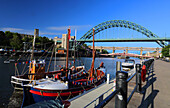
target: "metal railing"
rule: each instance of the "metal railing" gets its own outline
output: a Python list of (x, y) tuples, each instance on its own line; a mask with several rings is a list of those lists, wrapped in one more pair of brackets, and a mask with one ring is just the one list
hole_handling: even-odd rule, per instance
[(105, 101), (107, 97), (109, 97), (110, 96), (112, 91), (113, 91), (113, 87), (115, 86), (112, 87), (108, 90), (95, 99), (84, 107), (84, 108), (91, 107), (96, 107), (94, 108), (98, 107), (96, 106), (102, 103), (101, 102)]
[[(141, 66), (141, 64), (136, 64), (136, 72), (134, 72), (128, 79), (128, 72), (123, 71), (119, 70), (117, 70), (116, 75), (116, 88), (114, 92), (113, 92), (105, 98), (103, 98), (105, 94), (109, 92), (109, 91), (113, 89), (113, 87), (111, 88), (107, 91), (98, 97), (90, 103), (83, 108), (86, 108), (93, 104), (94, 106), (92, 107), (97, 108), (101, 108), (105, 106), (114, 96), (115, 98), (115, 108), (127, 108), (127, 106), (133, 96), (134, 93), (136, 92), (141, 93), (142, 88), (141, 83), (141, 73), (143, 70), (142, 66), (143, 68), (144, 64), (146, 68), (146, 72), (150, 70), (151, 69), (153, 69), (154, 59), (150, 59), (143, 61)], [(136, 84), (131, 93), (129, 96), (127, 96), (128, 92), (128, 84), (136, 75)], [(121, 63), (116, 63), (119, 64)]]

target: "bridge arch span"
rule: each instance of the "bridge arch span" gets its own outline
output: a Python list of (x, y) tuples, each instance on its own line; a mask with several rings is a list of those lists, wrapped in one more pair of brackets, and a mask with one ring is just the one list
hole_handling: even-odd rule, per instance
[[(132, 29), (139, 32), (143, 34), (149, 38), (158, 38), (158, 36), (149, 30), (142, 26), (132, 22), (124, 20), (109, 20), (111, 21), (107, 21), (99, 24), (94, 27), (91, 29), (80, 38), (81, 39), (90, 39), (93, 35), (93, 28), (95, 29), (95, 34), (99, 33), (99, 32), (109, 28), (116, 27), (122, 27)], [(165, 44), (165, 42), (161, 41), (156, 41), (159, 45), (163, 47)]]

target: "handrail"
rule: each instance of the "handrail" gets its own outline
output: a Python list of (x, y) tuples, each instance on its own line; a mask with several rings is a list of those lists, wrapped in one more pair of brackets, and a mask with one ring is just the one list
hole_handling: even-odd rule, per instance
[(127, 100), (127, 104), (128, 104), (134, 93), (137, 87), (137, 84), (131, 93)]
[(119, 89), (117, 90), (116, 90), (112, 93), (105, 99), (94, 108), (102, 108), (116, 95), (119, 91), (120, 93), (120, 89)]
[(128, 82), (132, 80), (132, 79), (136, 74), (136, 72), (128, 78), (126, 82), (128, 83)]
[[(89, 106), (91, 104), (95, 102), (102, 96), (107, 93), (114, 88), (112, 86), (111, 88), (99, 96), (91, 102), (84, 107), (85, 108)], [(96, 106), (96, 105), (95, 104), (95, 106)]]
[[(116, 95), (121, 91), (121, 95), (123, 95), (123, 93), (126, 97), (127, 95), (127, 90), (126, 90), (128, 86), (127, 84), (136, 76), (136, 78), (140, 78), (138, 79), (136, 79), (136, 85), (133, 89), (133, 90), (129, 96), (125, 99), (123, 97), (123, 101), (118, 99), (117, 97), (115, 98), (118, 103), (117, 103), (115, 107), (117, 108), (118, 107), (125, 106), (123, 105), (127, 106), (127, 105), (130, 101), (132, 97), (135, 92), (139, 92), (140, 94), (141, 90), (139, 89), (140, 90), (136, 90), (141, 87), (141, 82), (139, 82), (141, 76), (140, 77), (141, 68), (142, 70), (141, 65), (137, 65), (139, 66), (133, 74), (128, 78), (128, 74), (125, 72), (118, 71), (116, 75), (116, 80), (119, 82), (116, 82), (118, 85), (115, 87), (118, 88), (103, 100), (101, 101), (103, 102), (100, 102), (100, 98), (102, 97), (113, 88), (113, 87), (108, 90), (101, 95), (95, 99), (90, 103), (83, 108), (85, 108), (89, 106), (93, 103), (94, 103), (94, 108), (99, 108), (103, 107)], [(148, 59), (143, 62), (143, 64), (145, 64), (148, 70), (153, 69), (153, 66), (152, 68), (154, 61), (154, 59)], [(99, 100), (99, 101), (98, 105), (96, 105), (97, 100)], [(120, 88), (119, 85), (119, 83), (121, 83)], [(126, 82), (126, 83), (123, 82), (127, 81)], [(122, 81), (123, 80), (125, 81)]]

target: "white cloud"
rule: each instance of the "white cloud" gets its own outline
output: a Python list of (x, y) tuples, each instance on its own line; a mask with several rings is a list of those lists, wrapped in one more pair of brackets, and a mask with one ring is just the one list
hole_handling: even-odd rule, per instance
[(34, 33), (34, 31), (32, 30), (27, 30), (19, 28), (13, 28), (8, 27), (4, 28), (0, 28), (1, 31), (6, 31), (15, 32), (23, 34), (28, 34), (33, 35)]
[(21, 31), (25, 29), (15, 28), (0, 28), (0, 30), (5, 31), (12, 31), (10, 32)]
[(61, 35), (63, 33), (57, 33), (45, 32), (40, 32), (40, 35)]
[[(34, 35), (34, 30), (27, 30), (19, 28), (13, 28), (8, 27), (4, 28), (0, 28), (0, 31), (5, 31), (16, 32), (22, 34), (27, 34)], [(62, 33), (58, 33), (48, 32), (41, 31), (39, 32), (40, 36), (45, 35), (62, 35)]]
[(73, 25), (71, 26), (67, 26), (53, 27), (47, 27), (48, 30), (54, 30), (59, 31), (66, 30), (70, 27), (72, 29), (82, 29), (91, 27), (91, 25)]

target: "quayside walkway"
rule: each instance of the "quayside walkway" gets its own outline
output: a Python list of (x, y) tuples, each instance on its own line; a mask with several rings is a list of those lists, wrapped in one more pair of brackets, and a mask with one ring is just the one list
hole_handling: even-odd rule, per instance
[[(113, 89), (113, 79), (110, 84), (106, 84), (106, 83), (103, 84), (97, 88), (96, 88), (93, 90), (92, 90), (89, 92), (83, 95), (82, 93), (82, 96), (78, 96), (78, 98), (69, 100), (71, 102), (71, 106), (68, 108), (83, 108), (84, 107), (91, 102), (97, 97), (99, 96), (108, 90), (111, 89)], [(92, 106), (88, 106), (92, 108), (93, 108), (94, 105), (92, 103)], [(112, 91), (113, 90), (109, 90), (111, 91), (107, 94), (109, 95)]]
[[(132, 97), (127, 107), (130, 108), (170, 108), (170, 62), (167, 62), (159, 60), (155, 60), (154, 63), (154, 70), (148, 73), (147, 77), (145, 82), (142, 82), (142, 92), (140, 93), (135, 92)], [(114, 108), (115, 106), (115, 98), (113, 98), (103, 107), (106, 108)], [(135, 80), (130, 84), (128, 86), (128, 92), (132, 91), (131, 90), (131, 86), (133, 88), (135, 85)]]
[[(115, 89), (115, 79), (114, 79), (110, 81), (109, 80), (109, 84), (105, 83), (101, 85), (100, 86), (95, 88), (91, 90), (86, 92), (87, 93), (81, 94), (82, 95), (76, 97), (69, 100), (71, 102), (71, 106), (68, 108), (93, 108), (101, 102), (111, 94)], [(129, 78), (133, 73), (134, 73), (135, 69), (135, 68), (131, 70), (128, 73)]]
[[(154, 107), (157, 108), (170, 108), (170, 62), (160, 61), (162, 60), (156, 60), (155, 63), (154, 67), (155, 69), (154, 68), (155, 72), (153, 73), (157, 74), (154, 76), (157, 78), (154, 84), (154, 89), (157, 93), (157, 97), (156, 95), (154, 102)], [(148, 96), (150, 94), (150, 90), (148, 90), (147, 92)]]

